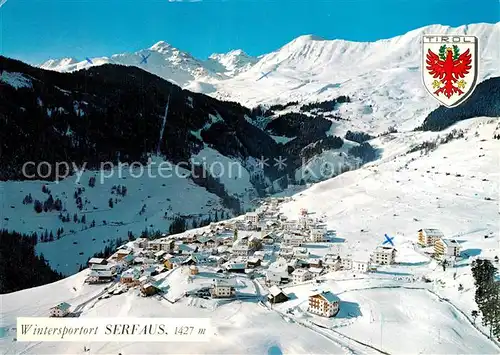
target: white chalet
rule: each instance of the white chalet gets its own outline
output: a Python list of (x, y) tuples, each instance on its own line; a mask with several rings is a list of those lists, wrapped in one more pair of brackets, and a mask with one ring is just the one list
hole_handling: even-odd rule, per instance
[(64, 317), (69, 314), (69, 310), (71, 306), (71, 305), (65, 302), (63, 302), (59, 304), (58, 305), (51, 308), (49, 313), (50, 315), (50, 317)]
[(352, 259), (349, 257), (342, 257), (341, 260), (341, 268), (344, 270), (348, 270), (352, 269)]
[(258, 213), (254, 212), (249, 212), (245, 214), (245, 221), (249, 222), (253, 224), (257, 224), (259, 221), (259, 217)]
[(235, 294), (235, 289), (233, 285), (229, 282), (227, 280), (217, 279), (216, 279), (212, 287), (211, 292), (212, 297), (217, 298), (229, 298), (234, 296)]
[(292, 275), (292, 279), (294, 283), (299, 283), (307, 281), (312, 279), (313, 277), (313, 272), (312, 274), (309, 270), (303, 269), (297, 269), (293, 271)]
[(336, 271), (340, 269), (341, 267), (341, 259), (338, 259), (336, 256), (332, 255), (326, 255), (323, 262), (323, 266), (329, 270), (332, 271)]

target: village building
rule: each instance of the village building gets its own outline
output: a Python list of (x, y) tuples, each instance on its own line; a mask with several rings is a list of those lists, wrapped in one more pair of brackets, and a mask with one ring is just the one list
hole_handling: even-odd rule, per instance
[(289, 298), (278, 286), (274, 285), (269, 288), (268, 301), (273, 304), (285, 302), (289, 300)]
[(147, 283), (143, 285), (142, 285), (140, 289), (141, 296), (145, 297), (153, 295), (159, 292), (160, 292), (160, 290), (157, 286), (152, 283)]
[(285, 278), (282, 274), (267, 270), (266, 273), (265, 282), (267, 286), (280, 285), (288, 282), (289, 278), (288, 273)]
[(304, 237), (301, 235), (293, 233), (288, 233), (290, 234), (286, 234), (283, 238), (282, 245), (286, 246), (297, 247), (301, 246), (304, 242)]
[(369, 271), (370, 263), (369, 261), (365, 261), (353, 260), (352, 263), (352, 270), (358, 272), (364, 273)]
[(254, 250), (252, 246), (244, 244), (238, 244), (232, 247), (232, 254), (237, 257), (247, 257), (253, 254)]
[(262, 260), (261, 258), (257, 257), (254, 256), (254, 257), (248, 259), (247, 262), (247, 267), (252, 269), (257, 267), (261, 266)]
[(150, 278), (149, 276), (145, 275), (142, 276), (138, 279), (140, 280), (138, 280), (141, 285), (143, 285), (149, 282)]
[(249, 212), (245, 214), (245, 221), (249, 222), (253, 224), (257, 224), (259, 221), (259, 214), (255, 212)]
[(296, 258), (308, 258), (310, 253), (309, 252), (307, 248), (301, 247), (292, 247), (293, 253), (293, 257)]
[(308, 310), (310, 313), (325, 317), (331, 317), (335, 316), (339, 312), (340, 306), (340, 299), (335, 295), (329, 291), (313, 294), (309, 298)]
[(182, 257), (174, 257), (176, 256), (165, 259), (164, 260), (163, 264), (167, 270), (172, 270), (173, 268), (177, 267), (181, 264), (183, 260)]
[(282, 222), (282, 227), (285, 231), (289, 231), (296, 230), (300, 228), (300, 225), (298, 221), (294, 220), (286, 220)]
[(229, 282), (227, 280), (215, 279), (215, 281), (210, 291), (211, 296), (214, 298), (230, 298), (235, 296), (235, 289), (233, 285)]
[(344, 257), (340, 259), (341, 265), (341, 269), (345, 270), (349, 270), (352, 269), (352, 259), (349, 257)]
[(292, 281), (295, 283), (301, 283), (312, 279), (313, 277), (313, 275), (309, 270), (305, 269), (295, 269), (291, 275), (292, 277)]
[(444, 234), (438, 229), (420, 229), (418, 232), (418, 244), (419, 244), (424, 247), (432, 247), (438, 239), (442, 239), (444, 238)]
[(262, 240), (263, 244), (270, 245), (274, 244), (275, 241), (271, 234), (266, 234), (266, 235), (262, 237)]
[(242, 263), (230, 262), (232, 263), (227, 263), (225, 266), (226, 271), (232, 273), (245, 273), (247, 267), (246, 263)]
[(88, 277), (86, 278), (85, 282), (89, 284), (95, 284), (111, 282), (115, 277), (116, 274), (111, 272), (110, 270), (91, 270)]
[(70, 313), (69, 310), (71, 306), (71, 305), (65, 302), (63, 302), (59, 304), (51, 308), (50, 307), (49, 313), (50, 317), (64, 317), (68, 315)]
[(97, 258), (93, 257), (94, 258), (89, 259), (88, 263), (88, 267), (91, 268), (94, 266), (103, 265), (107, 265), (108, 263), (109, 262), (105, 259), (101, 258)]
[(312, 274), (313, 278), (316, 277), (320, 276), (323, 272), (325, 270), (321, 267), (309, 267), (308, 271)]
[(175, 241), (172, 239), (168, 240), (153, 240), (148, 242), (148, 249), (155, 250), (153, 251), (158, 251), (162, 250), (168, 252), (170, 252), (174, 250)]
[(395, 262), (396, 250), (395, 248), (387, 246), (378, 246), (373, 253), (371, 257), (371, 262), (375, 264), (382, 265), (389, 265), (394, 263)]
[(185, 255), (190, 255), (198, 250), (198, 249), (195, 245), (191, 244), (192, 245), (184, 244), (177, 244), (174, 249), (175, 250), (176, 250), (178, 254)]
[(111, 257), (112, 261), (113, 260), (119, 261), (132, 254), (132, 250), (128, 249), (118, 249)]
[(338, 256), (333, 255), (329, 254), (331, 255), (325, 255), (323, 262), (324, 267), (331, 271), (335, 271), (340, 270), (341, 266), (341, 258)]
[(155, 251), (154, 256), (156, 260), (160, 260), (163, 259), (164, 255), (168, 254), (169, 253), (165, 250), (161, 250), (156, 252)]
[(323, 228), (312, 228), (310, 232), (310, 241), (315, 242), (324, 242), (325, 240), (325, 236), (326, 230)]
[(146, 249), (148, 245), (148, 239), (146, 238), (138, 238), (132, 242), (133, 247), (135, 248)]
[(197, 266), (196, 265), (192, 265), (189, 267), (189, 271), (190, 275), (197, 275), (199, 272), (199, 270)]
[(136, 286), (140, 284), (139, 280), (141, 276), (139, 270), (135, 269), (128, 269), (121, 274), (120, 279), (120, 283), (125, 284), (129, 286)]
[(181, 238), (182, 242), (188, 244), (192, 243), (199, 237), (195, 234), (191, 233), (185, 233)]
[(294, 247), (290, 245), (283, 245), (283, 243), (280, 247), (278, 254), (281, 257), (286, 258), (290, 258), (294, 255), (293, 254)]
[(307, 261), (308, 266), (310, 267), (321, 268), (323, 267), (322, 262), (322, 260), (318, 258), (308, 258)]
[(437, 239), (434, 245), (434, 253), (437, 258), (451, 258), (460, 256), (460, 244), (456, 240), (446, 239)]

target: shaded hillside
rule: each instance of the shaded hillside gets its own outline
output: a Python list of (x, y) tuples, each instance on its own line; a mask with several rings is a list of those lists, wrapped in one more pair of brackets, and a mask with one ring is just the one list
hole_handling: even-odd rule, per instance
[[(187, 91), (139, 68), (109, 64), (71, 73), (61, 73), (39, 69), (15, 60), (0, 57), (0, 65), (3, 70), (0, 85), (0, 135), (2, 154), (0, 165), (0, 180), (23, 179), (21, 168), (26, 161), (38, 162), (46, 161), (52, 164), (59, 161), (72, 162), (80, 166), (84, 161), (88, 168), (99, 168), (101, 163), (106, 161), (117, 162), (118, 157), (122, 162), (146, 161), (148, 155), (158, 152), (173, 163), (186, 162), (205, 146), (211, 146), (222, 154), (237, 159), (283, 156), (282, 148), (267, 134), (247, 121), (244, 116), (251, 115), (250, 110), (236, 103), (222, 102), (204, 95)], [(163, 127), (167, 102), (169, 102), (167, 116)], [(268, 170), (270, 175), (277, 175), (270, 166)], [(14, 88), (16, 80), (24, 84)]]
[(421, 126), (415, 130), (434, 131), (440, 131), (449, 127), (459, 121), (471, 118), (484, 116), (489, 117), (500, 117), (500, 77), (495, 77), (484, 81), (478, 85), (470, 97), (462, 104), (453, 108), (448, 108), (441, 106), (429, 114)]
[(49, 283), (62, 279), (62, 275), (52, 270), (44, 259), (43, 255), (39, 256), (35, 255), (34, 247), (38, 241), (38, 236), (35, 234), (30, 236), (4, 230), (0, 230), (0, 294), (8, 293)]

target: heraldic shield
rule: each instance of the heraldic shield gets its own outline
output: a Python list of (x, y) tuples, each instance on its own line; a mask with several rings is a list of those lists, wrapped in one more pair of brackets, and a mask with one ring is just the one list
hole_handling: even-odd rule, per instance
[(422, 78), (424, 86), (431, 96), (432, 96), (443, 105), (449, 108), (457, 106), (464, 102), (472, 93), (477, 85), (478, 78), (479, 50), (478, 38), (474, 36), (464, 35), (423, 35), (422, 41), (423, 45), (422, 50)]

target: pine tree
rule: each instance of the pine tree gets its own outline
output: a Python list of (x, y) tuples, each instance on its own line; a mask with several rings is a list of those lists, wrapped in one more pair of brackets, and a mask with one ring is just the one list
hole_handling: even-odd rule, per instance
[(483, 316), (482, 321), (484, 326), (489, 326), (490, 332), (490, 337), (494, 336), (500, 336), (500, 286), (498, 281), (495, 281), (495, 275), (497, 270), (489, 260), (477, 259), (472, 264), (472, 273), (475, 280), (476, 291), (475, 294), (475, 300)]

